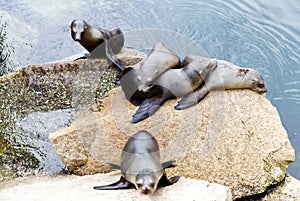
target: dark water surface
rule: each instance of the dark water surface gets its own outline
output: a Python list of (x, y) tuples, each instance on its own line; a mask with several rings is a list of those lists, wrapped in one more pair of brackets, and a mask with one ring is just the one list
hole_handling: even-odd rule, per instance
[[(300, 37), (300, 1), (292, 0), (246, 0), (234, 1), (230, 0), (224, 1), (219, 0), (183, 1), (178, 0), (172, 1), (158, 1), (154, 0), (136, 1), (102, 1), (88, 0), (84, 1), (68, 0), (62, 0), (56, 3), (50, 0), (39, 1), (21, 0), (0, 0), (0, 10), (6, 13), (5, 17), (17, 24), (20, 23), (27, 27), (20, 29), (16, 28), (7, 33), (14, 39), (27, 40), (28, 43), (23, 41), (25, 47), (20, 54), (18, 64), (22, 66), (34, 63), (42, 63), (61, 59), (84, 50), (71, 40), (69, 26), (72, 20), (78, 18), (107, 29), (118, 26), (129, 36), (131, 31), (152, 28), (156, 30), (162, 29), (162, 33), (166, 30), (174, 31), (199, 45), (206, 52), (207, 56), (227, 60), (237, 65), (254, 68), (261, 72), (268, 88), (267, 96), (278, 110), (283, 124), (287, 131), (292, 144), (296, 152), (296, 161), (288, 169), (289, 173), (300, 179), (300, 69), (299, 61)], [(127, 42), (125, 46), (135, 46)], [(151, 48), (148, 43), (144, 48)], [(18, 55), (18, 45), (15, 51)]]

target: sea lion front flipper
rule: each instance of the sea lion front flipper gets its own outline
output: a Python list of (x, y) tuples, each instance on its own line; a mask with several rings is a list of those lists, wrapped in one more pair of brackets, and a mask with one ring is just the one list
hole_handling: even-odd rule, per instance
[(169, 168), (176, 167), (176, 165), (172, 164), (176, 162), (175, 160), (171, 160), (169, 161), (164, 162), (160, 165), (162, 165), (163, 169)]
[(133, 67), (127, 67), (120, 73), (122, 73), (120, 81), (122, 89), (126, 97), (126, 99), (130, 101), (133, 105), (138, 106), (143, 102), (145, 98), (143, 93), (138, 91), (137, 84), (138, 69)]
[(134, 188), (134, 185), (132, 184), (126, 180), (125, 180), (123, 176), (121, 176), (120, 180), (111, 184), (102, 186), (98, 186), (92, 187), (96, 190), (110, 190), (127, 189)]
[(165, 173), (161, 178), (158, 184), (158, 186), (162, 187), (171, 185), (177, 182), (180, 178), (180, 176), (174, 176), (169, 179), (167, 177)]
[(86, 59), (91, 57), (91, 54), (87, 52), (83, 52), (83, 54), (82, 52), (80, 56), (77, 56), (79, 57), (73, 60), (76, 61), (83, 59)]
[(165, 100), (161, 97), (153, 97), (151, 98), (145, 99), (141, 104), (137, 111), (136, 112), (133, 116), (131, 123), (137, 123), (147, 118), (152, 115), (152, 114), (158, 110), (164, 101)]
[(124, 63), (113, 53), (111, 42), (110, 40), (106, 40), (105, 45), (106, 51), (106, 55), (109, 61), (110, 61), (115, 65), (122, 71), (124, 71), (125, 67)]
[(174, 108), (177, 110), (182, 110), (192, 106), (196, 104), (202, 100), (208, 93), (209, 92), (207, 87), (204, 85), (196, 90), (196, 91), (189, 94), (185, 96), (183, 96), (176, 106)]

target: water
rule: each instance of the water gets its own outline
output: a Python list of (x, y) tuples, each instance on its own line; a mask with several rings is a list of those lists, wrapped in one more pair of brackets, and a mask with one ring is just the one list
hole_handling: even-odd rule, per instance
[[(230, 61), (240, 66), (245, 66), (254, 68), (261, 72), (268, 88), (267, 96), (278, 110), (283, 124), (287, 131), (292, 144), (296, 152), (296, 162), (290, 165), (288, 172), (300, 179), (300, 68), (299, 64), (300, 34), (300, 2), (292, 0), (242, 0), (238, 1), (204, 0), (195, 2), (191, 0), (183, 1), (178, 0), (170, 1), (147, 0), (143, 1), (103, 1), (87, 0), (82, 2), (71, 0), (61, 0), (58, 5), (49, 0), (41, 1), (19, 0), (1, 0), (0, 9), (10, 15), (16, 21), (26, 25), (22, 32), (18, 31), (10, 32), (14, 38), (20, 37), (28, 41), (29, 45), (23, 42), (24, 46), (15, 48), (15, 55), (19, 55), (19, 61), (20, 66), (57, 60), (82, 51), (82, 48), (71, 40), (69, 26), (72, 20), (78, 18), (108, 29), (118, 25), (128, 36), (132, 30), (152, 28), (174, 31), (183, 35), (201, 46), (208, 56)], [(152, 48), (148, 46), (143, 48)]]

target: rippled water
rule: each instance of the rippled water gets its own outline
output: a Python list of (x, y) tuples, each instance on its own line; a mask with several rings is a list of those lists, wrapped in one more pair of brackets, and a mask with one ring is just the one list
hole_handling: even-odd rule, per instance
[[(138, 1), (101, 1), (87, 0), (82, 2), (71, 0), (61, 0), (57, 5), (50, 0), (39, 1), (19, 0), (1, 0), (0, 9), (10, 15), (15, 20), (28, 26), (21, 31), (17, 30), (11, 33), (15, 37), (21, 37), (20, 34), (27, 35), (22, 38), (29, 41), (30, 45), (25, 46), (20, 52), (20, 56), (25, 55), (19, 62), (21, 66), (33, 63), (39, 63), (56, 60), (63, 58), (82, 51), (82, 48), (71, 40), (68, 26), (73, 19), (80, 18), (107, 29), (118, 25), (128, 36), (132, 30), (151, 28), (161, 29), (174, 31), (188, 38), (199, 45), (206, 52), (207, 56), (230, 61), (240, 66), (245, 66), (258, 69), (262, 73), (269, 91), (266, 95), (278, 109), (283, 123), (288, 133), (293, 146), (296, 151), (296, 162), (291, 165), (288, 170), (293, 176), (300, 178), (300, 67), (299, 63), (300, 35), (300, 2), (292, 0), (242, 0), (238, 1), (204, 0), (195, 2), (191, 0), (183, 1), (178, 0), (172, 1), (166, 1), (146, 0), (142, 2)], [(127, 41), (126, 46), (132, 46)], [(152, 46), (145, 46), (145, 50)], [(18, 53), (18, 46), (14, 52)]]

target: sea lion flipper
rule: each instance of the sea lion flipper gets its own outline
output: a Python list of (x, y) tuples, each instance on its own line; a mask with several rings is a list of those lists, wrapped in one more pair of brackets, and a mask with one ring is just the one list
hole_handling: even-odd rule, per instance
[(112, 190), (123, 189), (127, 189), (134, 188), (134, 185), (127, 181), (127, 179), (126, 181), (122, 175), (120, 179), (120, 180), (111, 184), (102, 186), (98, 186), (92, 187), (96, 190)]
[(161, 178), (158, 184), (158, 186), (162, 187), (171, 185), (177, 182), (180, 178), (180, 176), (174, 176), (169, 179), (167, 177), (165, 173)]
[(169, 180), (170, 183), (173, 184), (177, 182), (180, 178), (180, 176), (176, 176), (178, 175), (171, 177)]
[(152, 115), (155, 112), (159, 109), (161, 105), (164, 101), (164, 99), (160, 97), (151, 97), (153, 98), (149, 98), (143, 101), (140, 106), (136, 112), (133, 116), (131, 123), (136, 123), (145, 119)]
[(111, 163), (107, 163), (110, 167), (110, 168), (115, 169), (119, 169), (117, 170), (121, 169), (120, 165), (115, 164)]
[(163, 169), (169, 168), (176, 167), (176, 165), (172, 164), (176, 162), (175, 160), (171, 160), (169, 161), (164, 162), (160, 165), (162, 165)]
[(204, 87), (199, 88), (194, 92), (182, 97), (180, 101), (178, 103), (174, 108), (177, 110), (182, 110), (192, 106), (196, 104), (202, 100), (208, 93), (209, 92), (207, 87), (206, 86), (202, 86)]
[(121, 73), (121, 77), (120, 81), (122, 89), (126, 97), (133, 105), (138, 106), (143, 102), (145, 98), (144, 98), (142, 93), (137, 90), (137, 84), (135, 84), (135, 79), (137, 76), (138, 69), (137, 69), (133, 67), (126, 67)]
[(91, 57), (91, 54), (87, 52), (84, 52), (79, 55), (78, 56), (76, 59), (73, 60), (76, 61), (83, 59), (86, 59)]
[(122, 71), (124, 71), (125, 67), (124, 63), (118, 58), (116, 56), (113, 52), (112, 47), (111, 42), (110, 40), (106, 40), (105, 46), (106, 50), (106, 55), (109, 61), (110, 61), (114, 64)]

